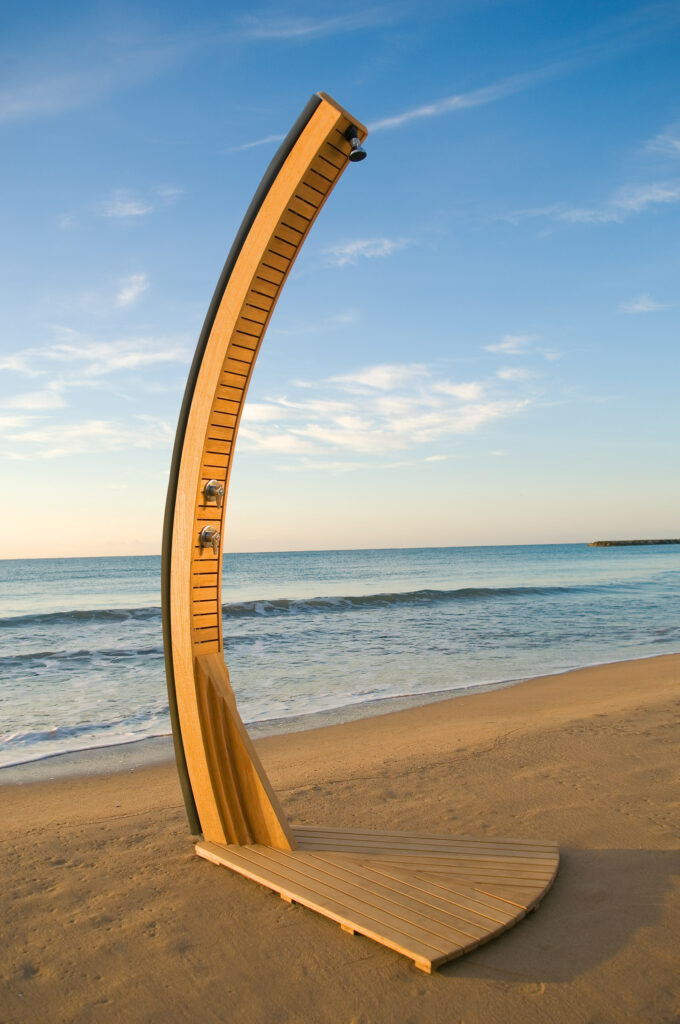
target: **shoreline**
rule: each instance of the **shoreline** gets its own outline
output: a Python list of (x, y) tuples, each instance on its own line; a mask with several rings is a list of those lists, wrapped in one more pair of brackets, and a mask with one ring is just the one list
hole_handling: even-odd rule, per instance
[[(597, 668), (680, 656), (680, 651), (595, 663), (551, 672), (547, 674), (462, 686), (458, 688), (383, 697), (330, 709), (245, 724), (251, 737), (256, 740), (274, 736), (288, 736), (402, 712), (524, 685), (539, 680), (577, 673)], [(135, 770), (175, 759), (172, 736), (169, 732), (127, 741), (52, 753), (28, 760), (0, 766), (0, 787), (42, 781)]]
[(663, 655), (535, 678), (519, 684), (330, 726), (255, 739), (258, 752), (291, 823), (420, 833), (556, 841), (562, 858), (557, 880), (537, 911), (510, 931), (426, 978), (402, 957), (338, 926), (194, 855), (174, 763), (167, 759), (138, 768), (0, 786), (4, 812), (0, 938), (5, 955), (0, 976), (0, 1018), (21, 1024), (47, 1019), (75, 1024), (145, 1024), (150, 1020), (223, 1021), (226, 1013), (235, 1024), (301, 1024), (482, 1021), (486, 1024), (543, 1024), (547, 1019), (618, 1024), (623, 1020), (667, 1024), (676, 1020), (680, 993), (675, 952), (680, 944), (677, 753), (680, 736), (680, 655)]

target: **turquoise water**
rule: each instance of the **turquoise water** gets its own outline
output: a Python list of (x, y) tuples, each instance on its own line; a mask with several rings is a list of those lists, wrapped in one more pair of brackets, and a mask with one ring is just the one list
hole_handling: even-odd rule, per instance
[[(224, 556), (223, 578), (225, 654), (245, 722), (265, 726), (303, 715), (320, 715), (350, 709), (374, 713), (384, 700), (412, 695), (425, 701), (433, 694), (452, 695), (477, 687), (591, 664), (680, 651), (679, 547), (588, 548), (584, 545), (525, 546), (238, 554)], [(159, 557), (0, 560), (0, 767), (68, 751), (110, 745), (168, 733), (169, 725), (162, 650)]]

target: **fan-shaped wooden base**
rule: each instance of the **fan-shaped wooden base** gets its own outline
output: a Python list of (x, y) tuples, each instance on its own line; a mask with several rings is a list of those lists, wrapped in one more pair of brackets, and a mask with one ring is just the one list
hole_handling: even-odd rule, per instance
[(259, 844), (244, 846), (199, 842), (195, 850), (200, 856), (227, 867), (279, 893), (286, 901), (299, 903), (339, 923), (344, 930), (366, 936), (413, 959), (416, 966), (427, 973), (504, 932), (535, 908), (554, 880), (560, 860), (556, 845), (547, 841), (459, 838), (399, 833), (298, 827), (293, 830), (298, 849), (283, 851)]

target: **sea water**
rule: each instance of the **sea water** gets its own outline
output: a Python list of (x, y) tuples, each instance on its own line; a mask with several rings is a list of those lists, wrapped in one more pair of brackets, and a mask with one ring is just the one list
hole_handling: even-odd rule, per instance
[[(593, 664), (680, 651), (679, 546), (594, 548), (572, 543), (563, 545), (229, 554), (223, 561), (223, 619), (226, 659), (244, 721), (265, 731), (378, 712), (407, 697), (415, 704), (496, 684)], [(0, 766), (36, 760), (58, 753), (107, 746), (169, 733), (170, 727), (164, 671), (160, 603), (160, 558), (151, 556), (0, 561)]]

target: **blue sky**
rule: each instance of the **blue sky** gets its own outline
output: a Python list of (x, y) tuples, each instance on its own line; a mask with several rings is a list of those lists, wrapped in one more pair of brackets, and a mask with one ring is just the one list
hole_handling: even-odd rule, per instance
[(275, 312), (255, 371), (238, 444), (228, 511), (227, 550), (522, 543), (678, 535), (678, 252), (680, 193), (680, 4), (499, 2), (246, 6), (215, 4), (30, 4), (3, 12), (0, 112), (3, 237), (0, 318), (0, 455), (3, 485), (0, 558), (158, 552), (171, 446), (189, 362), (226, 253), (270, 157), (311, 94), (323, 89), (369, 126), (368, 160), (348, 168), (306, 243)]

